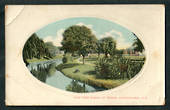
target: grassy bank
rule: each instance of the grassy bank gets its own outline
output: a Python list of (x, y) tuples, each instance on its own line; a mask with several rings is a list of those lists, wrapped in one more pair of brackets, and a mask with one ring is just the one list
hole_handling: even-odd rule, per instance
[(56, 56), (52, 58), (48, 58), (47, 60), (47, 58), (43, 58), (37, 59), (38, 58), (29, 59), (25, 60), (29, 63), (38, 62), (51, 60), (61, 58), (64, 56), (61, 54), (58, 55), (56, 55)]
[(39, 58), (41, 59), (34, 58), (32, 59), (28, 59), (26, 60), (29, 64), (30, 63), (36, 62), (47, 61), (51, 59)]
[(141, 60), (145, 59), (145, 56), (124, 56), (122, 57), (128, 59), (133, 60)]
[[(100, 87), (108, 89), (116, 87), (124, 83), (129, 80), (116, 80), (106, 79), (102, 79), (96, 78), (95, 71), (95, 66), (86, 64), (77, 63), (73, 62), (75, 63), (71, 63), (61, 64), (56, 67), (58, 71), (59, 70), (60, 71), (66, 76), (79, 81), (81, 82), (85, 82), (85, 83), (90, 85), (93, 86)], [(80, 70), (77, 72), (75, 72), (75, 70)]]

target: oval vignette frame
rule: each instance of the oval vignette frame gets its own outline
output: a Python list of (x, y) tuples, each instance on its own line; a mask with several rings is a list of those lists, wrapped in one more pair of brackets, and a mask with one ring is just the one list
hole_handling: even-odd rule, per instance
[[(75, 25), (79, 27), (85, 26), (86, 27), (91, 30), (92, 34), (96, 35), (96, 36), (102, 35), (99, 37), (97, 37), (98, 40), (107, 37), (108, 34), (115, 36), (119, 34), (118, 38), (115, 37), (112, 37), (117, 40), (119, 45), (120, 51), (121, 49), (121, 42), (123, 46), (122, 40), (125, 43), (129, 42), (132, 44), (132, 41), (128, 41), (126, 42), (127, 38), (125, 40), (119, 39), (117, 39), (121, 37), (120, 33), (123, 33), (123, 35), (129, 34), (131, 33), (130, 37), (134, 36), (134, 39), (136, 36), (137, 40), (138, 38), (134, 33), (130, 31), (126, 28), (122, 27), (122, 26), (111, 21), (105, 20), (100, 18), (86, 17), (78, 17), (74, 18), (70, 18), (66, 19), (51, 23), (38, 30), (35, 34), (32, 34), (32, 36), (35, 36), (35, 38), (31, 40), (32, 42), (35, 41), (39, 42), (43, 41), (44, 43), (45, 44), (42, 43), (41, 45), (45, 45), (41, 48), (46, 48), (45, 46), (47, 46), (45, 43), (50, 42), (48, 45), (50, 45), (51, 41), (53, 46), (57, 46), (62, 41), (59, 39), (59, 35), (61, 37), (65, 30), (69, 28), (70, 26)], [(43, 76), (36, 76), (38, 72), (38, 74), (46, 74), (42, 72), (47, 70), (46, 69), (45, 67), (45, 70), (39, 69), (42, 71), (37, 71), (37, 73), (34, 73), (38, 67), (31, 67), (29, 68), (28, 66), (32, 64), (35, 66), (36, 65), (40, 65), (36, 63), (39, 62), (43, 62), (48, 63), (50, 62), (48, 61), (53, 62), (48, 65), (44, 66), (48, 68), (49, 65), (53, 63), (60, 62), (62, 62), (55, 59), (55, 61), (53, 58), (49, 58), (49, 56), (45, 55), (44, 56), (40, 54), (40, 56), (36, 56), (35, 58), (28, 57), (30, 58), (25, 59), (24, 54), (24, 50), (26, 46), (26, 45), (30, 39), (31, 35), (26, 42), (23, 49), (23, 59), (27, 67), (32, 74), (34, 77), (35, 75), (37, 79), (43, 82), (47, 80), (48, 79), (38, 79)], [(75, 84), (76, 86), (70, 88), (79, 87), (80, 90), (82, 89), (82, 91), (72, 91), (73, 92), (80, 93), (83, 91), (83, 92), (87, 93), (90, 91), (85, 91), (87, 87), (87, 90), (91, 90), (90, 92), (97, 92), (103, 90), (101, 91), (109, 90), (108, 88), (104, 88), (96, 87), (90, 86), (94, 84), (88, 84), (88, 82), (84, 83), (82, 83), (83, 81), (81, 80), (73, 79), (70, 83), (71, 86)], [(123, 83), (118, 86), (110, 88), (112, 90), (125, 84), (126, 83), (135, 79), (137, 79), (137, 76), (138, 78), (141, 71), (142, 71), (144, 67), (143, 67), (146, 62), (146, 54), (144, 53), (143, 55), (144, 57), (143, 64), (139, 71), (132, 77), (127, 81)], [(104, 29), (96, 28), (99, 26), (94, 26), (99, 24), (102, 22), (93, 23), (94, 19), (97, 20), (101, 21), (103, 20), (105, 25), (108, 25), (114, 30), (108, 31), (107, 30), (111, 29), (109, 28), (105, 30)], [(62, 90), (64, 90), (64, 88), (59, 85), (55, 86), (53, 82), (56, 82), (53, 78), (49, 79), (51, 76), (46, 75), (48, 78), (49, 76), (48, 81), (50, 81), (45, 84), (47, 84), (53, 87), (58, 88)], [(55, 26), (57, 26), (56, 30), (57, 35), (56, 39), (54, 35), (55, 29), (51, 31), (50, 29), (51, 29)], [(63, 75), (60, 74), (60, 76), (64, 76), (69, 78), (65, 78), (70, 81), (70, 78), (71, 76), (66, 75), (67, 73)], [(143, 49), (145, 52), (145, 48), (143, 44), (139, 39), (140, 42), (142, 43)], [(55, 44), (53, 43), (56, 43), (52, 41), (58, 41), (60, 40), (60, 42)], [(65, 86), (65, 91), (67, 91), (71, 92), (68, 88), (68, 91)], [(110, 26), (109, 22), (110, 23), (112, 23), (113, 27)], [(35, 50), (37, 49), (35, 48), (34, 53), (35, 52), (38, 55)], [(78, 73), (80, 71), (82, 71), (77, 69)], [(31, 69), (32, 68), (35, 70), (31, 71)], [(87, 20), (85, 19), (93, 19), (91, 20)], [(102, 32), (99, 32), (99, 30), (102, 30)], [(123, 57), (128, 57), (129, 55), (125, 56)], [(67, 21), (69, 23), (64, 23)], [(67, 26), (62, 26), (65, 24)], [(57, 68), (55, 64), (55, 69)], [(84, 90), (83, 87), (86, 87)], [(61, 53), (62, 55), (65, 53)], [(132, 53), (128, 53), (126, 54), (130, 54)], [(63, 81), (59, 79), (61, 82)], [(73, 80), (77, 80), (76, 82)], [(92, 24), (88, 23), (91, 22)], [(38, 37), (39, 39), (39, 40), (37, 39)], [(28, 48), (30, 46), (29, 44)], [(44, 54), (43, 51), (42, 54)], [(133, 51), (132, 54), (134, 54)], [(121, 54), (124, 55), (124, 53)], [(81, 63), (81, 61), (78, 62)], [(56, 78), (58, 77), (56, 76), (55, 76)], [(117, 31), (112, 31), (115, 30)], [(39, 43), (35, 44), (36, 45)], [(39, 46), (34, 46), (37, 47)], [(33, 49), (34, 49), (34, 48), (30, 48)], [(44, 52), (46, 51), (45, 49)], [(100, 89), (95, 89), (98, 88)]]

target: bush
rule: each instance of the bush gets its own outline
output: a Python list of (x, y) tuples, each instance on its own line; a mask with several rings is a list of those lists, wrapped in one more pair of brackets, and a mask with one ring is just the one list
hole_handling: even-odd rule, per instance
[(139, 71), (140, 73), (140, 69), (141, 71), (143, 64), (144, 66), (144, 62), (131, 62), (129, 63), (128, 74), (132, 76), (130, 77), (134, 77)]
[(96, 69), (96, 75), (98, 78), (115, 79), (130, 79), (136, 75), (141, 69), (144, 63), (143, 61), (139, 62), (136, 62), (129, 59), (125, 59), (121, 57), (114, 57), (110, 59), (106, 58), (103, 58), (99, 59), (97, 63), (96, 64), (95, 71)]
[(63, 64), (64, 63), (67, 63), (68, 62), (68, 58), (64, 56), (62, 59)]
[(95, 71), (96, 69), (96, 76), (100, 78), (109, 78), (109, 74), (111, 73), (111, 67), (110, 69), (111, 65), (110, 67), (111, 64), (110, 64), (108, 59), (104, 58), (100, 58), (96, 64)]
[(66, 88), (67, 91), (78, 92), (79, 93), (84, 92), (88, 92), (85, 88), (85, 82), (84, 85), (81, 85), (77, 82), (79, 81), (74, 80), (70, 83), (72, 84), (69, 84)]
[(73, 57), (68, 55), (66, 57), (65, 55), (62, 59), (62, 62), (65, 63), (73, 62)]

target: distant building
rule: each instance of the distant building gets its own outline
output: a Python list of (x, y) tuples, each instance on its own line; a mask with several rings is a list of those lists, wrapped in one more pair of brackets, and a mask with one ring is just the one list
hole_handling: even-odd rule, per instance
[(57, 54), (64, 54), (64, 51), (57, 50), (56, 53)]
[(139, 56), (139, 52), (138, 52), (131, 48), (127, 48), (129, 49), (124, 49), (123, 51), (123, 55), (126, 56)]
[(128, 54), (128, 51), (127, 50), (123, 50), (123, 54)]

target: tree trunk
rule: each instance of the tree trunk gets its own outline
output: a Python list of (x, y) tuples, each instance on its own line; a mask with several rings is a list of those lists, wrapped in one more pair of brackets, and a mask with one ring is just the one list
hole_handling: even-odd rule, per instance
[(131, 75), (132, 74), (128, 73), (128, 78), (131, 79)]
[(127, 74), (129, 79), (131, 79), (131, 74), (128, 72), (130, 71), (128, 67)]
[(100, 57), (100, 53), (98, 53), (98, 59)]
[(127, 72), (122, 73), (124, 74), (124, 78), (123, 79), (125, 80), (127, 78), (126, 73)]
[(105, 53), (105, 57), (108, 58), (108, 53)]
[(84, 90), (83, 91), (85, 92), (85, 83), (83, 83), (83, 88)]
[(74, 51), (73, 51), (71, 56), (75, 57), (74, 56)]
[(83, 56), (83, 64), (85, 64), (85, 56)]
[(64, 54), (65, 56), (67, 52), (67, 51), (65, 49)]

